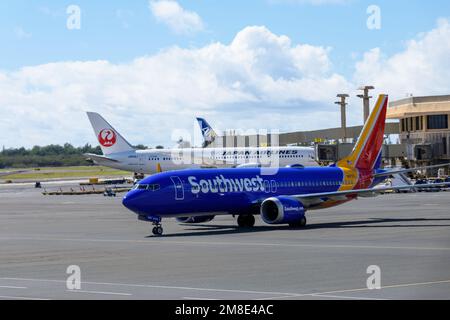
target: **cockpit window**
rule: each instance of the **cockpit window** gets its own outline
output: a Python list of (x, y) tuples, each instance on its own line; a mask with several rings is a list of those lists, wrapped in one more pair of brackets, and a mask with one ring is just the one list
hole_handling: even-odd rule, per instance
[(133, 187), (133, 190), (141, 190), (156, 191), (160, 189), (160, 185), (158, 184), (138, 184)]
[(150, 186), (149, 184), (148, 190), (152, 191), (156, 191), (160, 189), (160, 185), (158, 184), (151, 184)]

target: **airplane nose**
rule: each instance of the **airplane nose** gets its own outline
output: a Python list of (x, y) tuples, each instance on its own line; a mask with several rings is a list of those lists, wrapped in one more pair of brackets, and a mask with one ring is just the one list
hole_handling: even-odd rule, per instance
[(131, 191), (125, 195), (122, 201), (122, 204), (128, 209), (136, 213), (140, 213), (141, 212), (141, 208), (140, 208), (142, 205), (140, 199), (140, 192), (138, 191)]

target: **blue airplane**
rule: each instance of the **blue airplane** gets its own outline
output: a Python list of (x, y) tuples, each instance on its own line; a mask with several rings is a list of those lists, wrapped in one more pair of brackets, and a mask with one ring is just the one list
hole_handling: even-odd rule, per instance
[[(380, 169), (382, 148), (388, 99), (388, 95), (380, 95), (376, 104), (360, 135), (352, 153), (347, 157), (328, 167), (302, 167), (276, 168), (275, 174), (265, 175), (261, 168), (203, 169), (191, 169), (160, 173), (142, 180), (123, 198), (123, 205), (138, 215), (138, 219), (153, 223), (153, 235), (160, 236), (164, 232), (161, 224), (162, 218), (175, 218), (182, 223), (201, 223), (210, 221), (217, 215), (236, 215), (239, 227), (253, 227), (255, 223), (254, 215), (260, 215), (263, 221), (270, 225), (286, 224), (296, 228), (306, 226), (306, 211), (327, 208), (343, 204), (360, 197), (371, 197), (388, 190), (414, 189), (411, 185), (394, 187), (372, 188), (394, 173), (402, 173), (418, 169), (393, 170), (389, 171)], [(433, 186), (432, 183), (421, 187)]]

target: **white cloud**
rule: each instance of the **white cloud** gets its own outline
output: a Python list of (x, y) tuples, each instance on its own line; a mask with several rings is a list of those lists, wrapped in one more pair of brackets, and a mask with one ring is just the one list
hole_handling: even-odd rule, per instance
[(200, 16), (195, 12), (187, 10), (180, 6), (179, 3), (173, 0), (149, 0), (149, 6), (152, 13), (157, 20), (158, 21), (165, 24), (174, 32), (178, 34), (191, 34), (200, 31), (204, 30), (204, 24)]
[[(330, 72), (331, 64), (328, 56), (329, 48), (315, 47), (308, 45), (293, 45), (288, 37), (275, 35), (264, 27), (247, 27), (238, 33), (230, 44), (214, 43), (197, 49), (169, 48), (156, 55), (138, 58), (127, 64), (113, 64), (106, 61), (62, 62), (22, 68), (18, 71), (0, 74), (0, 106), (0, 117), (5, 120), (0, 143), (8, 146), (71, 142), (81, 144), (87, 141), (95, 144), (95, 138), (84, 113), (87, 110), (98, 111), (105, 114), (132, 142), (154, 145), (159, 142), (167, 144), (173, 129), (179, 128), (192, 129), (192, 123), (195, 115), (206, 115), (220, 128), (234, 128), (238, 125), (251, 128), (312, 129), (320, 125), (323, 118), (313, 119), (316, 112), (326, 112), (326, 107), (337, 91), (348, 90), (352, 87), (342, 76)], [(289, 122), (276, 113), (289, 115)]]
[(356, 70), (354, 78), (355, 82), (360, 83), (371, 83), (381, 91), (390, 92), (392, 97), (397, 98), (405, 97), (406, 94), (422, 95), (441, 94), (450, 94), (450, 61), (450, 22), (445, 19), (440, 19), (436, 28), (428, 32), (420, 34), (417, 38), (408, 42), (404, 51), (398, 53), (392, 56), (388, 57), (384, 55), (380, 48), (375, 48), (365, 53), (363, 59), (356, 64)]
[(114, 64), (107, 61), (69, 61), (27, 67), (11, 72), (0, 72), (0, 145), (13, 146), (71, 142), (77, 145), (96, 142), (84, 111), (99, 111), (133, 143), (142, 143), (154, 146), (160, 143), (168, 146), (174, 129), (186, 129), (193, 135), (197, 129), (193, 118), (199, 115), (206, 116), (214, 126), (221, 129), (254, 128), (278, 128), (282, 131), (317, 129), (340, 125), (338, 109), (333, 103), (337, 93), (346, 92), (352, 95), (350, 103), (354, 107), (349, 115), (349, 124), (361, 124), (360, 101), (354, 97), (357, 86), (370, 83), (394, 97), (403, 97), (406, 92), (417, 94), (449, 94), (450, 43), (450, 29), (448, 20), (441, 20), (436, 28), (409, 42), (403, 51), (387, 58), (379, 49), (370, 50), (357, 62), (354, 77), (349, 80), (334, 71), (329, 57), (331, 48), (293, 43), (287, 36), (275, 34), (261, 25), (242, 29), (229, 44), (214, 43), (198, 48), (168, 48), (157, 54), (138, 58), (126, 64)]

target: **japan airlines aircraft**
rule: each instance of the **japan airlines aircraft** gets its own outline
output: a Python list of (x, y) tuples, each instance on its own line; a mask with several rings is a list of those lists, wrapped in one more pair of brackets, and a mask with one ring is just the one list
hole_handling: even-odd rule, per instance
[[(161, 224), (162, 218), (175, 217), (181, 222), (194, 223), (210, 221), (217, 215), (238, 215), (238, 225), (244, 227), (252, 227), (255, 222), (254, 215), (260, 214), (263, 221), (269, 225), (288, 224), (293, 227), (302, 227), (306, 225), (306, 211), (321, 209), (339, 205), (361, 197), (372, 197), (383, 191), (415, 189), (410, 185), (373, 189), (390, 175), (414, 170), (396, 170), (388, 171), (380, 169), (382, 148), (388, 99), (386, 95), (381, 94), (351, 154), (330, 167), (294, 168), (279, 168), (275, 175), (263, 175), (261, 168), (243, 168), (200, 170), (184, 170), (157, 174), (141, 181), (123, 199), (123, 205), (138, 215), (139, 220), (153, 222), (154, 226), (153, 231), (154, 235), (162, 235), (163, 231)], [(422, 185), (427, 188), (436, 184)]]
[(316, 166), (314, 147), (290, 147), (238, 148), (196, 148), (174, 149), (159, 149), (137, 150), (132, 147), (130, 143), (101, 116), (97, 113), (89, 112), (87, 114), (104, 155), (84, 154), (98, 164), (122, 170), (144, 174), (152, 174), (157, 172), (191, 168), (244, 167), (273, 166)]

